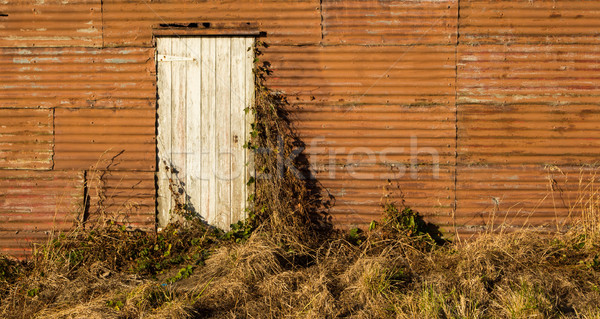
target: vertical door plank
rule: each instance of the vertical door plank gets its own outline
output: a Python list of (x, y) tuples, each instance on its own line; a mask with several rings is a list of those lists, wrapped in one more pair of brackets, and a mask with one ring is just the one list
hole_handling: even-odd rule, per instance
[(218, 37), (216, 41), (216, 129), (218, 133), (216, 136), (217, 169), (216, 173), (217, 181), (217, 224), (222, 227), (226, 227), (230, 224), (231, 200), (231, 124), (230, 76), (231, 72), (230, 67), (231, 58), (230, 49), (230, 38)]
[(190, 57), (195, 60), (187, 62), (188, 67), (187, 72), (186, 113), (186, 169), (186, 178), (187, 192), (189, 196), (188, 201), (188, 208), (195, 214), (200, 214), (200, 194), (202, 193), (201, 176), (201, 133), (202, 129), (201, 112), (202, 108), (201, 101), (201, 62), (200, 55), (202, 42), (201, 38), (184, 38), (187, 44), (186, 57)]
[[(245, 85), (245, 106), (249, 110), (245, 112), (244, 129), (244, 143), (248, 143), (250, 140), (251, 125), (254, 121), (254, 114), (252, 110), (254, 103), (255, 92), (254, 85), (254, 75), (253, 71), (254, 63), (254, 38), (248, 37), (245, 40), (245, 57), (244, 64), (245, 68), (244, 73), (245, 77), (244, 81)], [(255, 184), (247, 185), (246, 184), (250, 178), (255, 176), (254, 171), (254, 152), (248, 149), (244, 149), (244, 158), (246, 162), (244, 167), (245, 171), (245, 176), (244, 185), (246, 185), (244, 189), (245, 193), (244, 203), (250, 204), (247, 200), (249, 195), (254, 193)], [(248, 218), (247, 214), (244, 212), (243, 218)]]
[[(172, 132), (171, 141), (172, 145), (171, 154), (173, 170), (172, 179), (178, 183), (186, 183), (186, 141), (185, 137), (186, 133), (186, 91), (187, 85), (186, 81), (187, 75), (187, 69), (190, 63), (187, 61), (172, 61), (172, 115), (171, 120)], [(172, 56), (183, 56), (187, 53), (186, 38), (173, 38), (172, 51)]]
[(234, 223), (243, 218), (245, 206), (245, 165), (244, 150), (243, 146), (245, 137), (245, 120), (244, 113), (246, 95), (245, 88), (245, 82), (246, 78), (245, 73), (245, 39), (241, 37), (231, 38), (231, 86), (230, 90), (231, 102), (231, 175), (231, 200), (232, 204), (231, 215), (231, 221)]
[[(157, 210), (159, 226), (165, 227), (169, 220), (169, 213), (171, 206), (171, 193), (168, 186), (169, 184), (170, 172), (165, 168), (165, 164), (171, 163), (171, 62), (158, 62), (158, 70), (158, 128), (157, 143), (158, 153), (158, 176), (157, 180), (158, 192), (158, 205)], [(159, 38), (157, 41), (157, 54), (171, 55), (171, 38)]]
[(216, 129), (215, 125), (216, 113), (215, 102), (216, 104), (215, 92), (216, 76), (215, 78), (216, 66), (215, 54), (216, 50), (216, 42), (215, 38), (202, 38), (201, 59), (202, 64), (201, 71), (202, 80), (201, 83), (201, 123), (202, 129), (201, 136), (202, 158), (201, 162), (202, 178), (202, 187), (203, 191), (200, 196), (200, 201), (202, 206), (201, 213), (208, 224), (215, 225), (217, 220), (215, 214), (217, 208), (216, 203)]

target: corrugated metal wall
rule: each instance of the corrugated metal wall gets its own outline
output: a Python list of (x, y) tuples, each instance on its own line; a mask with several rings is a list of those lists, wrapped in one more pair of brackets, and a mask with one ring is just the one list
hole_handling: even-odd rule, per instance
[[(381, 211), (380, 205), (387, 179), (391, 178), (399, 183), (404, 196), (418, 210), (437, 215), (449, 216), (454, 203), (455, 123), (455, 47), (446, 45), (382, 46), (361, 46), (352, 44), (335, 46), (309, 46), (299, 47), (283, 46), (271, 47), (263, 59), (271, 62), (275, 74), (269, 83), (273, 88), (286, 92), (293, 103), (292, 116), (299, 133), (306, 144), (306, 152), (313, 167), (315, 176), (336, 199), (331, 211), (338, 222), (350, 225), (362, 225), (380, 217)], [(439, 178), (434, 178), (431, 164), (440, 163)]]
[[(479, 229), (499, 212), (516, 226), (529, 221), (537, 225), (553, 223), (569, 214), (570, 201), (580, 184), (575, 182), (581, 165), (596, 163), (600, 114), (599, 31), (600, 1), (474, 1), (300, 0), (296, 1), (92, 0), (2, 0), (0, 4), (0, 169), (8, 181), (1, 196), (0, 245), (4, 253), (22, 245), (23, 238), (40, 238), (49, 229), (50, 210), (33, 209), (31, 202), (11, 200), (12, 178), (32, 186), (44, 184), (48, 191), (33, 190), (29, 196), (64, 196), (82, 202), (84, 187), (90, 201), (90, 220), (105, 214), (118, 216), (131, 207), (130, 223), (146, 229), (154, 228), (155, 166), (156, 80), (152, 27), (160, 24), (197, 22), (204, 29), (252, 24), (268, 35), (263, 39), (271, 45), (260, 59), (271, 62), (274, 72), (268, 84), (288, 95), (298, 132), (305, 142), (315, 178), (336, 198), (331, 212), (338, 224), (361, 225), (379, 217), (382, 188), (392, 179), (406, 202), (449, 231), (471, 232)], [(35, 229), (26, 232), (22, 220)]]
[[(600, 1), (461, 1), (457, 55), (457, 150), (458, 154), (457, 189), (457, 224), (474, 226), (482, 223), (496, 212), (507, 213), (507, 219), (517, 226), (527, 222), (537, 225), (563, 223), (570, 214), (576, 198), (572, 193), (594, 178), (591, 167), (580, 173), (581, 165), (595, 165), (599, 157), (600, 85), (599, 17)], [(565, 175), (553, 171), (553, 166), (558, 166)], [(475, 231), (479, 227), (463, 227)]]

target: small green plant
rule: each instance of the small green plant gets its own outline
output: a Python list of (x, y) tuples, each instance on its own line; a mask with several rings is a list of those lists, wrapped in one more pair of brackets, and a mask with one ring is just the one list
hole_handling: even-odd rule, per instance
[(401, 211), (392, 203), (387, 203), (384, 209), (385, 213), (384, 222), (391, 227), (399, 232), (405, 233), (409, 236), (422, 236), (427, 234), (427, 230), (424, 226), (423, 222), (419, 215), (410, 208), (405, 206)]
[[(393, 186), (393, 181), (388, 179), (388, 183), (384, 188), (384, 195), (382, 199), (383, 217), (380, 225), (372, 222), (369, 229), (379, 231), (383, 237), (392, 238), (396, 238), (401, 237), (410, 238), (415, 244), (419, 243), (421, 248), (428, 249), (437, 245), (443, 245), (448, 241), (443, 238), (443, 235), (437, 226), (424, 220), (422, 215), (405, 204), (403, 196), (399, 185)], [(393, 198), (399, 198), (399, 205), (397, 205)]]
[(32, 298), (38, 295), (39, 293), (39, 288), (32, 288), (27, 291), (27, 295), (28, 297), (32, 297)]
[(106, 303), (107, 306), (118, 311), (122, 309), (124, 305), (122, 301), (120, 300), (108, 300)]
[(237, 243), (242, 243), (249, 239), (252, 233), (256, 228), (253, 222), (252, 216), (245, 220), (241, 220), (236, 223), (230, 225), (231, 229), (223, 235), (223, 238), (227, 240), (233, 240)]
[(600, 269), (600, 259), (598, 255), (595, 255), (593, 259), (586, 264), (587, 268), (590, 269), (597, 271), (599, 271)]
[(581, 235), (577, 236), (575, 241), (572, 246), (574, 250), (580, 250), (584, 248), (586, 244), (587, 240), (587, 236), (584, 234), (579, 234)]
[[(446, 242), (438, 228), (433, 224), (426, 222), (419, 213), (406, 206), (400, 209), (393, 203), (386, 203), (384, 206), (384, 216), (381, 229), (385, 235), (394, 237), (397, 236), (405, 236), (422, 242), (430, 246), (441, 245)], [(372, 227), (375, 229), (378, 227)]]
[(188, 265), (185, 267), (180, 269), (176, 275), (168, 279), (167, 280), (168, 283), (173, 283), (189, 277), (193, 272), (193, 267), (192, 265)]
[(359, 245), (364, 242), (365, 237), (363, 232), (361, 229), (357, 228), (351, 228), (349, 232), (347, 237), (348, 241), (354, 245)]
[(376, 221), (371, 221), (371, 223), (369, 225), (369, 231), (370, 231), (374, 230), (377, 226), (378, 225)]

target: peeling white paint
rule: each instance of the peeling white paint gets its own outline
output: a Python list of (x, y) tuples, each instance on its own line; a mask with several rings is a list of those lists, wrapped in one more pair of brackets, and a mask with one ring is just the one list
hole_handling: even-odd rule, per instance
[(77, 29), (77, 32), (86, 33), (93, 33), (97, 32), (97, 29), (93, 27), (89, 27), (91, 28), (81, 29)]
[(478, 61), (478, 58), (476, 56), (472, 55), (465, 55), (461, 57), (461, 60), (466, 61)]
[(116, 58), (114, 59), (105, 59), (106, 63), (122, 64), (129, 63), (134, 63), (137, 61), (134, 59), (120, 59)]
[(55, 57), (53, 58), (47, 57), (49, 58), (13, 58), (13, 63), (18, 64), (28, 64), (36, 62), (60, 62), (60, 59)]
[(17, 36), (11, 35), (13, 36), (0, 37), (0, 40), (13, 41), (49, 41), (47, 40), (56, 41), (69, 41), (77, 39), (78, 38), (63, 36), (43, 36), (31, 37)]

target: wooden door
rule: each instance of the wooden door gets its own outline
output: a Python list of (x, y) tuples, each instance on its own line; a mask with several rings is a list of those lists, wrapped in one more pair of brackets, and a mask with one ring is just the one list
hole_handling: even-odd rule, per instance
[(158, 133), (157, 140), (159, 165), (158, 174), (158, 227), (164, 227), (174, 217), (172, 211), (174, 200), (169, 184), (178, 181), (185, 190), (182, 198), (187, 204), (189, 211), (199, 215), (209, 224), (228, 230), (230, 224), (246, 217), (245, 212), (248, 194), (247, 182), (251, 173), (248, 163), (251, 157), (244, 145), (249, 137), (250, 125), (248, 116), (252, 113), (245, 110), (253, 103), (254, 91), (252, 37), (162, 37), (157, 39), (158, 89)]

